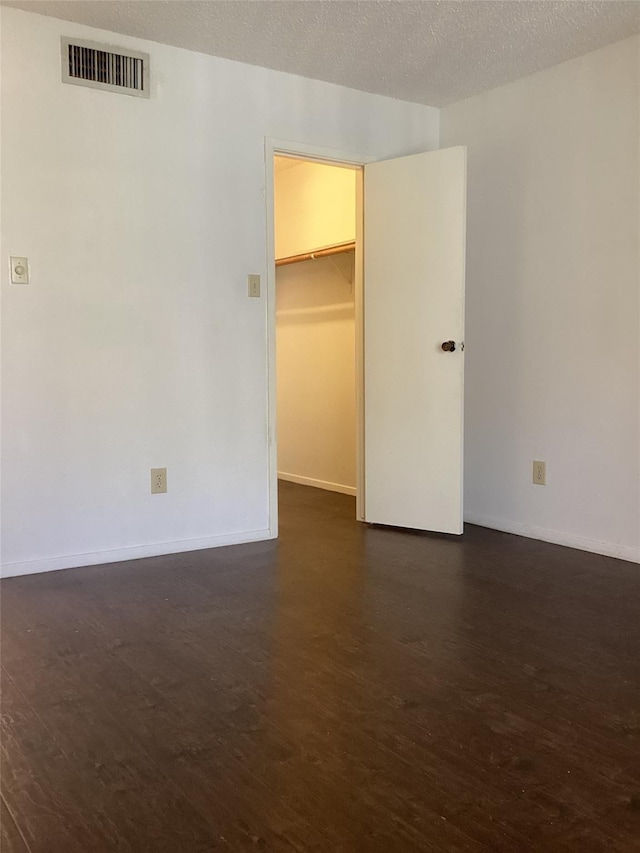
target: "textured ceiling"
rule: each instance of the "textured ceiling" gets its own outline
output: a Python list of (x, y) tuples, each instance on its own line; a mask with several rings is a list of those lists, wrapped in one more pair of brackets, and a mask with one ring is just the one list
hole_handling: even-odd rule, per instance
[(411, 101), (438, 106), (457, 101), (621, 39), (640, 31), (640, 3), (633, 0), (627, 2), (579, 0), (442, 0), (360, 0), (249, 0), (36, 0), (0, 0), (4, 4), (117, 32)]

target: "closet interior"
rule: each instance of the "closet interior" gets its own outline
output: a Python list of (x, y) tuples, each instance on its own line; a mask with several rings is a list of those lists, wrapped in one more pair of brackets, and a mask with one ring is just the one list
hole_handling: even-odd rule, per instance
[(277, 396), (278, 479), (354, 495), (356, 491), (356, 391), (354, 278), (356, 226), (356, 169), (286, 157), (276, 156), (274, 164), (275, 204)]

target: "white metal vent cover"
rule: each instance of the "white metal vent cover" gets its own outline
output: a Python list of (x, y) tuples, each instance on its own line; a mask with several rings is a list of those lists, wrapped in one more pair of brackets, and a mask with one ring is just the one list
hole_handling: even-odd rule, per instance
[(127, 50), (109, 45), (83, 40), (61, 37), (62, 66), (62, 82), (140, 97), (149, 97), (149, 67), (150, 59), (148, 54)]

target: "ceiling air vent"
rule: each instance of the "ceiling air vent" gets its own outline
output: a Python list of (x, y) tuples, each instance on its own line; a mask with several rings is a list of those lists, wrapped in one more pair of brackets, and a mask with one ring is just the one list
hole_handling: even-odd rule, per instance
[(63, 37), (61, 41), (62, 49), (62, 82), (142, 97), (149, 97), (149, 55), (88, 41), (67, 38)]

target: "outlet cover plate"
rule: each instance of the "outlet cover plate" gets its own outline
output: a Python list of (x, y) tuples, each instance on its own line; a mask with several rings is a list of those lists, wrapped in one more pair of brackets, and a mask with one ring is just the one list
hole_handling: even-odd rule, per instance
[(151, 494), (159, 494), (167, 492), (167, 468), (150, 468), (151, 482)]
[(539, 485), (546, 485), (546, 463), (543, 461), (533, 461), (533, 483)]

